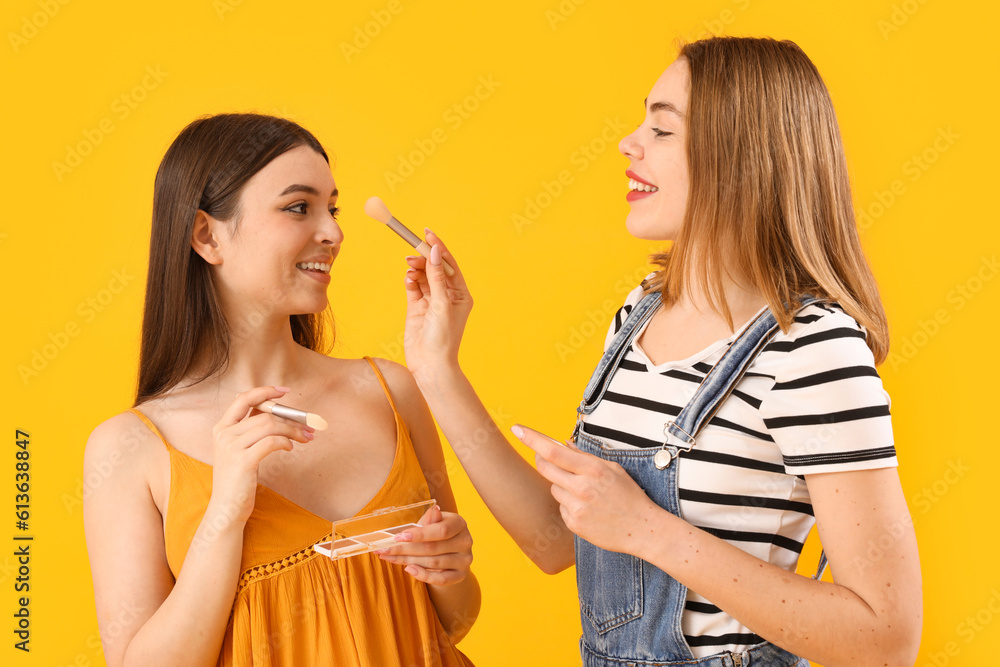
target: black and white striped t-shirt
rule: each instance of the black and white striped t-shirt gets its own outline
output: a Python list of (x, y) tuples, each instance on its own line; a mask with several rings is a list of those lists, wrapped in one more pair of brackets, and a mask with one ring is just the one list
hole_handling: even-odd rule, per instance
[[(801, 310), (787, 333), (778, 331), (697, 439), (696, 446), (677, 460), (681, 516), (687, 521), (772, 564), (793, 572), (803, 543), (814, 521), (804, 474), (892, 467), (897, 464), (891, 426), (888, 396), (875, 369), (863, 328), (836, 304), (813, 304)], [(635, 342), (642, 336), (639, 330), (595, 411), (584, 418), (586, 432), (618, 448), (662, 446), (664, 424), (685, 406), (704, 377), (742, 330), (688, 358), (654, 366)], [(737, 651), (763, 640), (696, 592), (689, 591), (682, 623), (683, 631), (697, 659), (723, 650)], [(627, 316), (643, 295), (641, 288), (635, 288), (613, 320), (605, 348)]]

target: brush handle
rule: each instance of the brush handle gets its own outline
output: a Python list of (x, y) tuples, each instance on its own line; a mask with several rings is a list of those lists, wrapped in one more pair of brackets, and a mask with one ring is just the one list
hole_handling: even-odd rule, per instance
[[(415, 248), (421, 256), (425, 257), (429, 261), (430, 257), (431, 247), (424, 241), (420, 241), (419, 245), (416, 245)], [(442, 265), (446, 275), (450, 277), (455, 275), (455, 271), (447, 261), (442, 259)]]
[(308, 424), (308, 412), (282, 405), (269, 400), (255, 406), (259, 410), (270, 413), (275, 416), (284, 418), (304, 424)]
[(385, 224), (388, 226), (414, 248), (416, 248), (423, 241), (419, 237), (402, 224), (399, 220), (394, 217), (391, 217)]
[[(419, 252), (419, 254), (429, 260), (431, 247), (424, 240), (420, 238), (406, 227), (394, 216), (390, 216), (390, 218), (385, 224)], [(455, 275), (454, 269), (446, 261), (442, 261), (446, 275), (450, 277)]]

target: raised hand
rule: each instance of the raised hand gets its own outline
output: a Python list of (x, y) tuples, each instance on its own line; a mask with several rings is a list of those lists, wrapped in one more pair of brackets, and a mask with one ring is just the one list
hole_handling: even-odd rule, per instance
[(268, 455), (279, 450), (292, 451), (295, 442), (308, 442), (314, 438), (314, 429), (290, 420), (254, 410), (254, 406), (266, 400), (276, 400), (290, 390), (284, 387), (263, 386), (239, 393), (213, 429), (213, 485), (210, 506), (235, 522), (245, 522), (253, 510), (260, 462)]
[[(407, 312), (404, 339), (404, 345), (407, 365), (419, 383), (451, 364), (457, 365), (458, 351), (464, 329), (473, 305), (473, 301), (460, 267), (443, 242), (434, 233), (427, 231), (426, 240), (432, 247), (429, 260), (422, 257), (407, 257), (410, 268), (406, 273)], [(446, 259), (456, 272), (449, 278), (443, 268), (442, 259)]]

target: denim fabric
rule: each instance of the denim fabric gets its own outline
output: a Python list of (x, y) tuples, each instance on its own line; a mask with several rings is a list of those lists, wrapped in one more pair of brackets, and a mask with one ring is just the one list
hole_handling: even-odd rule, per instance
[[(688, 590), (666, 572), (633, 556), (601, 549), (578, 537), (575, 541), (577, 574), (582, 626), (581, 651), (584, 667), (623, 667), (627, 665), (696, 665), (700, 667), (800, 667), (809, 663), (765, 641), (740, 653), (724, 652), (696, 660), (682, 633), (681, 622)], [(693, 397), (673, 422), (665, 426), (664, 448), (674, 456), (692, 447), (699, 432), (731, 392), (758, 353), (777, 331), (777, 322), (768, 309), (746, 327), (701, 384)], [(677, 473), (679, 466), (674, 462), (660, 470), (652, 462), (658, 449), (616, 449), (585, 432), (586, 425), (580, 418), (574, 431), (575, 445), (583, 451), (620, 464), (656, 504), (679, 517)], [(605, 352), (586, 387), (578, 412), (581, 417), (596, 410), (614, 373), (640, 328), (650, 319), (660, 305), (659, 293), (648, 294), (635, 306)], [(807, 297), (802, 305), (816, 301)], [(679, 440), (665, 437), (667, 432)]]
[(584, 392), (584, 397), (578, 409), (579, 414), (590, 414), (595, 409), (607, 386), (614, 371), (627, 351), (638, 329), (648, 321), (659, 307), (661, 300), (659, 294), (654, 292), (644, 296), (632, 310), (600, 360)]

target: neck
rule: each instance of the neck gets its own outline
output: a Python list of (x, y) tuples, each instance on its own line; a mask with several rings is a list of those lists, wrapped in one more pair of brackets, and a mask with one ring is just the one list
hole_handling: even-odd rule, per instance
[[(733, 331), (754, 316), (767, 302), (765, 298), (754, 290), (740, 285), (726, 278), (723, 285), (723, 303), (728, 307), (732, 319)], [(695, 313), (725, 321), (724, 314), (718, 313), (712, 308), (710, 301), (706, 292), (701, 289), (697, 282), (689, 279), (685, 288), (674, 306), (684, 312)]]
[(256, 317), (248, 317), (244, 315), (226, 319), (231, 323), (229, 358), (224, 369), (207, 380), (205, 384), (210, 384), (221, 394), (231, 392), (235, 394), (255, 387), (273, 385), (294, 387), (304, 376), (304, 359), (306, 350), (293, 339), (289, 317), (261, 317), (259, 323)]

